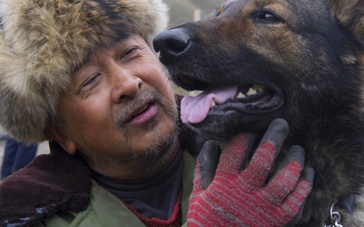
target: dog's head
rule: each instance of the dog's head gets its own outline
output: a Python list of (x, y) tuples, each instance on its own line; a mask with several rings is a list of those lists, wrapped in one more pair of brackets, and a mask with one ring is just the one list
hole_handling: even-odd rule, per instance
[[(236, 0), (220, 7), (214, 18), (184, 24), (161, 33), (154, 40), (154, 48), (160, 52), (160, 59), (167, 68), (173, 81), (178, 85), (188, 90), (199, 90), (204, 91), (196, 98), (188, 97), (183, 100), (181, 106), (182, 121), (211, 136), (221, 137), (223, 135), (229, 137), (240, 131), (259, 131), (266, 127), (274, 118), (281, 117), (287, 119), (291, 127), (300, 127), (309, 124), (310, 117), (324, 116), (332, 111), (349, 106), (360, 100), (360, 65), (364, 32), (364, 21), (362, 17), (364, 9), (364, 1), (359, 0)], [(342, 98), (349, 95), (350, 99)], [(290, 122), (294, 118), (294, 123)]]

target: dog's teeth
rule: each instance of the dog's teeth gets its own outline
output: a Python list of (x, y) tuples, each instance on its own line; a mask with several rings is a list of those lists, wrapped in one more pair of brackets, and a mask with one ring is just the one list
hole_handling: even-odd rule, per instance
[(217, 105), (216, 104), (214, 100), (211, 101), (211, 106), (209, 107), (213, 107)]
[(247, 97), (243, 94), (243, 93), (239, 92), (239, 93), (236, 97), (236, 98), (240, 98), (243, 99)]
[(255, 91), (260, 91), (264, 89), (264, 86), (258, 84), (254, 84), (253, 87), (253, 89), (257, 90)]
[(253, 95), (257, 93), (257, 90), (256, 90), (251, 87), (252, 88), (249, 88), (248, 92), (245, 94), (247, 95), (250, 96), (248, 95)]

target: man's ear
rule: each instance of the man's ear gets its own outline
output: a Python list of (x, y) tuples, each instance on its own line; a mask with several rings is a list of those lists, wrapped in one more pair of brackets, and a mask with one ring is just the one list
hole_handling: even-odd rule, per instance
[(77, 146), (76, 145), (66, 134), (67, 133), (62, 132), (59, 128), (54, 125), (49, 125), (51, 126), (46, 127), (45, 132), (46, 139), (50, 141), (54, 140), (55, 141), (70, 155), (72, 155), (76, 154), (77, 150)]

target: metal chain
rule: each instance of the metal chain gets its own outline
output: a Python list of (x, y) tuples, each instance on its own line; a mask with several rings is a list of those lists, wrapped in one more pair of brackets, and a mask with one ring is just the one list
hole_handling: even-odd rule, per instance
[(336, 203), (337, 202), (333, 203), (330, 209), (330, 214), (329, 218), (330, 222), (330, 225), (325, 225), (325, 227), (342, 227), (344, 226), (340, 224), (341, 218), (341, 216), (339, 212), (333, 210), (334, 206)]

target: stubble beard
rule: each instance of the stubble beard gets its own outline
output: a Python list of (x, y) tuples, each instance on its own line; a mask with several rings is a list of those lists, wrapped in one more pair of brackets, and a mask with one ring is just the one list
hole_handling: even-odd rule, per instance
[(158, 135), (158, 138), (154, 145), (154, 146), (148, 148), (148, 149), (129, 152), (129, 156), (130, 158), (129, 163), (133, 166), (135, 170), (139, 171), (140, 170), (148, 171), (148, 166), (163, 165), (168, 161), (167, 157), (173, 147), (173, 145), (177, 139), (178, 134), (176, 128), (172, 128), (171, 132)]
[[(99, 169), (112, 165), (116, 166), (127, 165), (132, 169), (136, 171), (143, 171), (148, 172), (149, 167), (154, 167), (157, 165), (163, 165), (169, 161), (168, 157), (178, 137), (177, 117), (178, 115), (174, 100), (167, 100), (175, 105), (169, 105), (164, 102), (160, 94), (156, 92), (148, 92), (147, 96), (152, 96), (157, 99), (157, 101), (163, 110), (167, 115), (173, 121), (174, 125), (169, 132), (167, 131), (162, 132), (155, 130), (157, 140), (152, 144), (154, 145), (142, 150), (137, 150), (133, 149), (130, 138), (128, 128), (123, 126), (123, 121), (118, 118), (117, 124), (119, 128), (125, 136), (124, 147), (122, 150), (122, 155), (117, 158), (112, 158), (103, 156), (94, 157), (95, 163)], [(146, 131), (151, 131), (160, 123), (158, 119), (150, 120), (145, 126)]]

